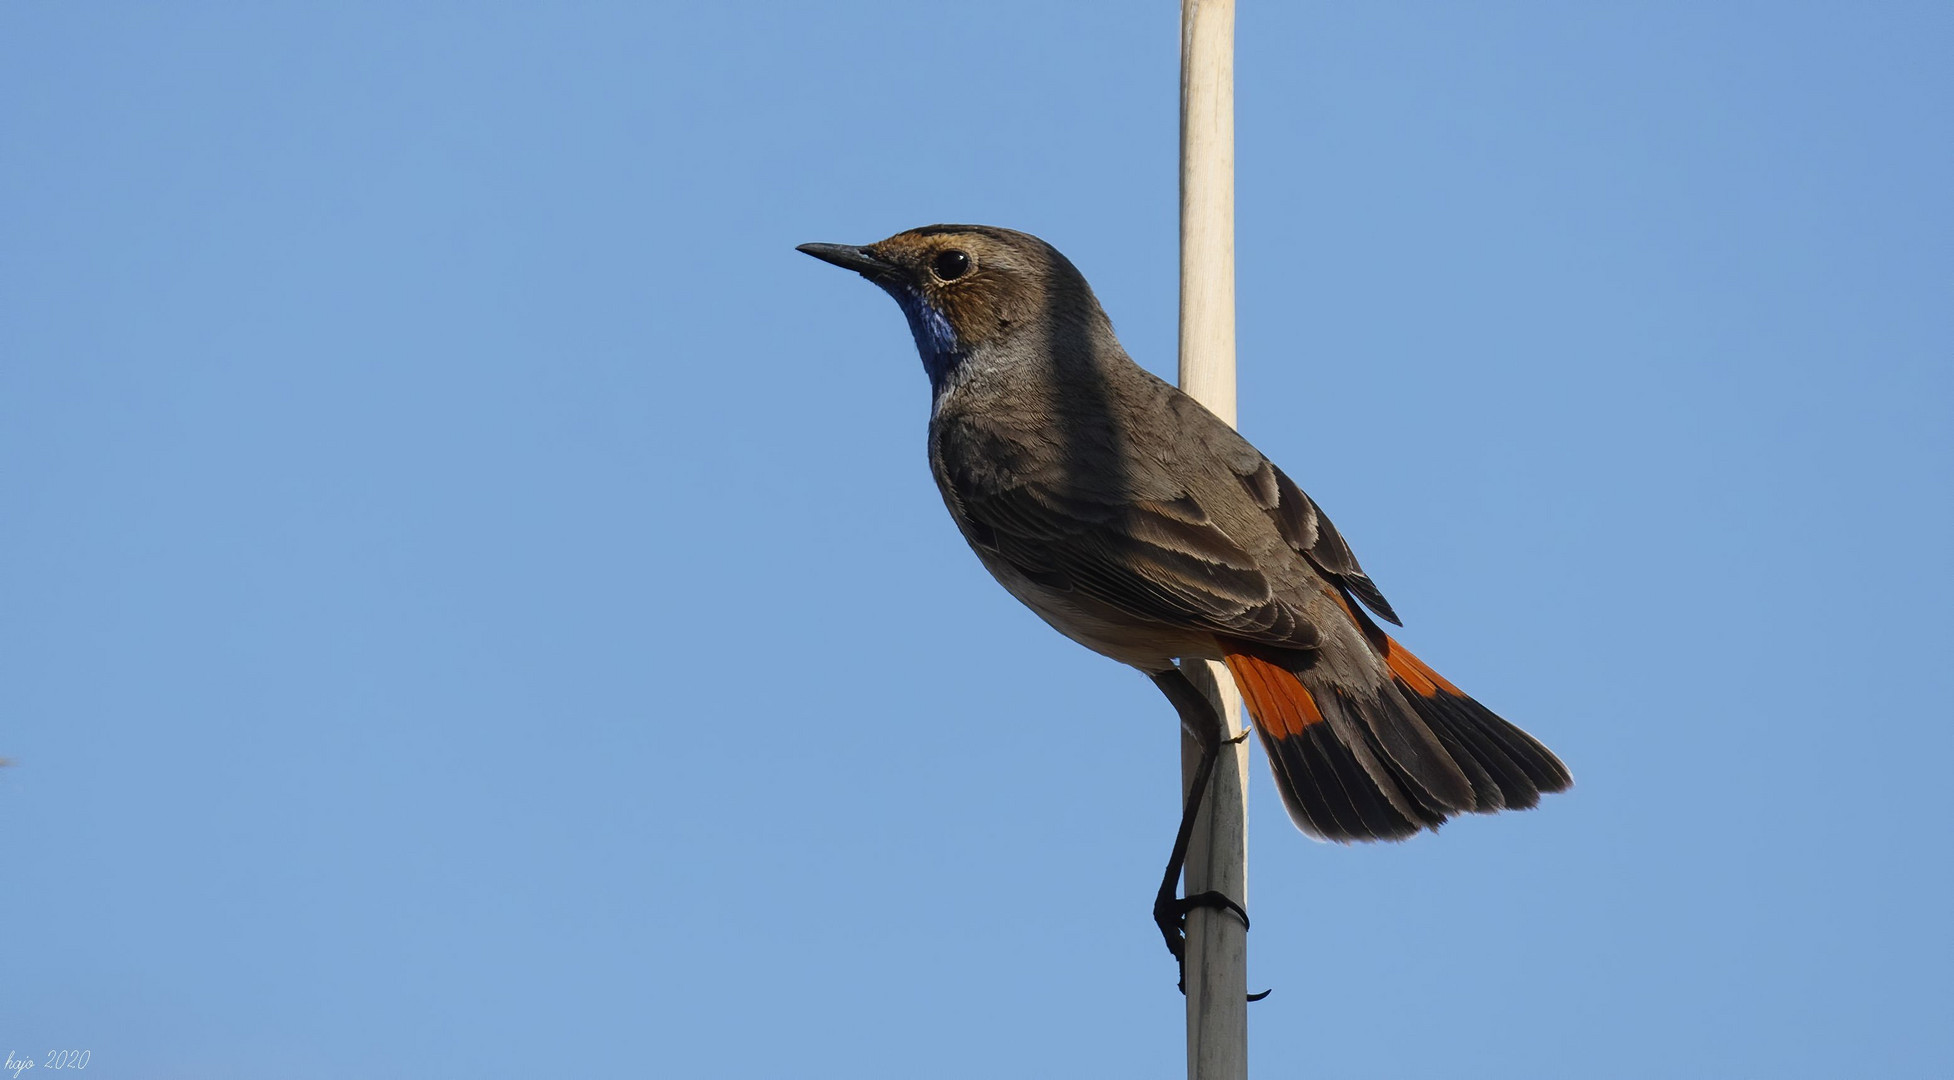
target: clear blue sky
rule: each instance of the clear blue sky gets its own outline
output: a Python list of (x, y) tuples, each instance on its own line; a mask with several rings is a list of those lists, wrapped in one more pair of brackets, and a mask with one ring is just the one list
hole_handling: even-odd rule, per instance
[[(0, 747), (2, 1054), (92, 1048), (88, 1077), (1178, 1077), (1182, 1004), (1147, 908), (1176, 816), (1176, 723), (1148, 681), (1060, 639), (988, 580), (945, 516), (922, 456), (927, 387), (897, 308), (867, 284), (793, 252), (799, 241), (863, 242), (937, 220), (1007, 224), (1051, 239), (1087, 273), (1136, 359), (1173, 371), (1177, 12), (1156, 5), (98, 4), (19, 0), (0, 5)], [(1319, 846), (1287, 825), (1255, 753), (1251, 883), (1252, 1062), (1261, 1077), (1942, 1077), (1954, 1057), (1949, 802), (1954, 396), (1954, 9), (1945, 4), (1297, 5), (1244, 0), (1239, 51), (1241, 426), (1325, 505), (1406, 620), (1409, 646), (1565, 757), (1578, 785), (1531, 814), (1472, 819), (1398, 847)]]

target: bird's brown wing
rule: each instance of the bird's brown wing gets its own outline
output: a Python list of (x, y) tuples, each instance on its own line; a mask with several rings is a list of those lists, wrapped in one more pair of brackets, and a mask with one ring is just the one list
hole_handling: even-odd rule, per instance
[(1252, 462), (1244, 455), (1236, 455), (1235, 472), (1261, 509), (1268, 514), (1289, 546), (1310, 561), (1311, 565), (1332, 582), (1347, 590), (1377, 615), (1395, 625), (1403, 625), (1379, 590), (1360, 566), (1354, 554), (1326, 515), (1285, 473), (1250, 447)]
[(969, 541), (1049, 589), (1074, 592), (1147, 621), (1294, 648), (1314, 648), (1318, 635), (1299, 609), (1278, 595), (1252, 555), (1214, 521), (1193, 494), (1183, 491), (1156, 498), (1093, 492), (980, 468), (965, 469), (948, 459), (938, 475)]

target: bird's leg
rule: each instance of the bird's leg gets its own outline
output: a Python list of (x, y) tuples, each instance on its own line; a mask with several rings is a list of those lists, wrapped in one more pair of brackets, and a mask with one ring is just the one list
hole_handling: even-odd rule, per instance
[(1154, 918), (1171, 953), (1182, 967), (1184, 984), (1186, 914), (1199, 906), (1231, 911), (1248, 927), (1248, 917), (1240, 904), (1218, 891), (1207, 891), (1180, 898), (1176, 896), (1195, 822), (1223, 746), (1233, 744), (1247, 735), (1227, 738), (1225, 721), (1209, 701), (1178, 668), (1150, 675), (1176, 708), (1184, 728), (1199, 741), (1202, 750), (1184, 806), (1174, 845), (1155, 901)]

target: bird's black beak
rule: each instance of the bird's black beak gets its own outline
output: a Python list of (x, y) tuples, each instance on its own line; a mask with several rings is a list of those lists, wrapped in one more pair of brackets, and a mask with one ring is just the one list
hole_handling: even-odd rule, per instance
[(819, 243), (808, 243), (797, 246), (796, 250), (837, 266), (856, 271), (872, 279), (887, 275), (896, 269), (894, 264), (878, 257), (865, 248), (851, 245)]

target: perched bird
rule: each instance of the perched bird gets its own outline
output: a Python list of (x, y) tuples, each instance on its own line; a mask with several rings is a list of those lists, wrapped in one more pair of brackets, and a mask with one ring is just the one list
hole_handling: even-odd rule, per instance
[(1243, 695), (1289, 815), (1303, 832), (1332, 841), (1401, 840), (1460, 813), (1523, 809), (1570, 785), (1569, 772), (1548, 748), (1459, 690), (1382, 631), (1363, 608), (1396, 625), (1400, 621), (1326, 516), (1290, 478), (1209, 409), (1131, 361), (1085, 279), (1062, 254), (1035, 236), (996, 227), (935, 224), (864, 246), (806, 243), (797, 250), (860, 274), (892, 295), (906, 317), (932, 388), (929, 463), (951, 516), (981, 561), (1005, 588), (1066, 637), (1150, 675), (1205, 748), (1154, 914), (1171, 951), (1181, 957), (1180, 928), (1188, 907), (1205, 904), (1242, 912), (1234, 900), (1209, 894), (1178, 900), (1173, 896), (1189, 829), (1227, 728), (1176, 665), (1187, 659), (1223, 660)]

